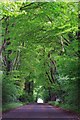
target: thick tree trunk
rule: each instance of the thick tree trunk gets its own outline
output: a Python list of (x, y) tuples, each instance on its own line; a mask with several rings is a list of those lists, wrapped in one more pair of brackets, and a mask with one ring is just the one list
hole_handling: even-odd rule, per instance
[(49, 51), (48, 56), (48, 57), (50, 61), (50, 73), (52, 80), (53, 83), (55, 83), (55, 79), (56, 69), (56, 64), (55, 60), (52, 60), (51, 58), (51, 54), (53, 51), (54, 50)]
[(11, 67), (11, 62), (9, 58), (9, 54), (10, 55), (12, 51), (10, 50), (6, 51), (6, 48), (9, 44), (10, 46), (10, 37), (8, 36), (9, 34), (9, 17), (5, 17), (7, 18), (4, 18), (4, 21), (6, 24), (4, 37), (4, 41), (0, 50), (0, 55), (3, 51), (3, 55), (2, 55), (5, 68), (6, 68), (6, 71), (7, 75), (9, 71), (10, 73)]

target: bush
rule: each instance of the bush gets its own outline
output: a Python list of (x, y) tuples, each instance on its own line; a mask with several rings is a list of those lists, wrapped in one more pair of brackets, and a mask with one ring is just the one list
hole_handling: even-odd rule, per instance
[(34, 101), (33, 96), (33, 95), (26, 93), (28, 92), (22, 92), (24, 93), (20, 96), (19, 100), (22, 102), (29, 103), (29, 102), (33, 102)]
[(56, 106), (60, 106), (60, 103), (57, 101), (49, 101), (48, 104)]
[(3, 103), (14, 101), (17, 99), (17, 90), (16, 85), (14, 85), (13, 81), (11, 81), (8, 77), (4, 77), (2, 81), (2, 93), (3, 91), (2, 97)]

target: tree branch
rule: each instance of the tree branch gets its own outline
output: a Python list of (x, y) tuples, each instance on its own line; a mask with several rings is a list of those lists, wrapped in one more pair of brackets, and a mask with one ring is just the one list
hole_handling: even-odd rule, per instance
[(6, 44), (6, 40), (4, 38), (4, 42), (0, 48), (0, 56), (1, 54), (3, 49), (5, 49)]
[(46, 74), (47, 75), (50, 82), (53, 83), (47, 71)]

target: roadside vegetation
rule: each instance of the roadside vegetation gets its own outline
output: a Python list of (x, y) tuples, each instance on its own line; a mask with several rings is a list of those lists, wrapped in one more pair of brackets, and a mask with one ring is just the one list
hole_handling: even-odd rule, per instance
[(3, 108), (1, 109), (3, 109), (3, 113), (6, 112), (7, 112), (16, 108), (19, 107), (23, 106), (23, 103), (17, 102), (18, 103), (14, 102), (13, 102), (11, 103), (3, 104)]
[[(80, 85), (79, 68), (78, 66), (80, 65), (79, 58), (79, 42), (78, 17), (78, 4), (80, 3), (74, 2), (22, 2), (16, 1), (18, 2), (2, 2), (0, 3), (1, 13), (0, 21), (2, 25), (2, 31), (0, 34), (1, 38), (2, 36), (0, 51), (1, 63), (2, 67), (0, 71), (0, 74), (2, 74), (2, 93), (3, 111), (15, 108), (22, 105), (23, 104), (33, 103), (37, 102), (37, 99), (40, 98), (46, 103), (72, 110), (76, 112), (79, 112), (80, 106)], [(56, 99), (60, 99), (60, 102), (56, 101)], [(16, 101), (20, 102), (21, 103), (16, 103)]]

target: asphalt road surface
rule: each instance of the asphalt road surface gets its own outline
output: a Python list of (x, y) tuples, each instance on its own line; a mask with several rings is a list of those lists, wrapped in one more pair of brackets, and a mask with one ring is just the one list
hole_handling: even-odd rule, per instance
[(74, 114), (67, 112), (59, 108), (54, 107), (50, 105), (38, 104), (35, 104), (31, 105), (26, 105), (10, 111), (6, 113), (3, 114), (2, 120), (80, 120), (80, 118), (78, 118), (78, 116)]

